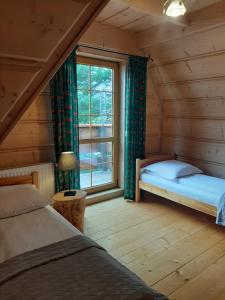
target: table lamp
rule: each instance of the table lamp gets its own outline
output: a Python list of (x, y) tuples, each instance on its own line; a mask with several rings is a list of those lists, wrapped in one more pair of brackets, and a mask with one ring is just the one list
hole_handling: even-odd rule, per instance
[[(63, 171), (65, 172), (69, 172), (76, 169), (77, 167), (77, 162), (76, 157), (74, 153), (75, 152), (62, 152), (60, 156), (60, 158), (58, 164), (58, 168)], [(69, 191), (64, 192), (64, 196), (74, 196), (76, 195), (76, 191), (72, 191), (69, 185)]]

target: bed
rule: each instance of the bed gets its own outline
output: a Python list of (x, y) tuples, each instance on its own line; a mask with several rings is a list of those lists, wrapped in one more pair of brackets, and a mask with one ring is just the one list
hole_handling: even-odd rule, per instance
[[(46, 299), (110, 299), (152, 299), (163, 300), (167, 298), (146, 286), (143, 281), (113, 258), (101, 247), (93, 241), (86, 237), (53, 209), (50, 204), (31, 211), (10, 217), (0, 218), (0, 300), (23, 299), (43, 300)], [(13, 188), (22, 187), (26, 190), (27, 186), (34, 185), (38, 186), (38, 176), (35, 172), (30, 175), (0, 179), (0, 191), (5, 189), (7, 192), (11, 192)], [(0, 195), (0, 209), (2, 204)]]
[(157, 174), (149, 172), (147, 173), (144, 171), (146, 166), (152, 165), (164, 161), (171, 161), (176, 158), (172, 155), (165, 154), (161, 155), (156, 155), (144, 160), (136, 159), (136, 201), (140, 202), (140, 191), (143, 190), (189, 207), (210, 215), (216, 217), (219, 225), (225, 225), (222, 221), (218, 221), (219, 210), (222, 215), (224, 212), (225, 186), (225, 180), (223, 179), (205, 175), (201, 173), (188, 176), (181, 177), (176, 180), (168, 180), (157, 175)]

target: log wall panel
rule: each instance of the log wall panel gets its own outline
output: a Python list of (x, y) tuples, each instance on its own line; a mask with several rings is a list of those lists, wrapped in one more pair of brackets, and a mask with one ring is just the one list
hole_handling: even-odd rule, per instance
[(208, 31), (203, 32), (195, 35), (189, 36), (182, 38), (182, 37), (178, 40), (169, 41), (166, 43), (158, 44), (154, 46), (147, 48), (146, 51), (148, 50), (151, 54), (155, 61), (153, 62), (161, 64), (170, 62), (174, 60), (182, 60), (186, 59), (195, 58), (195, 56), (210, 55), (215, 52), (222, 51), (225, 49), (225, 43), (224, 36), (225, 26), (221, 26), (221, 27)]
[(36, 70), (32, 71), (33, 70), (25, 70), (27, 71), (22, 70), (18, 70), (16, 67), (10, 68), (7, 66), (0, 65), (0, 104), (1, 108), (0, 113), (0, 118), (2, 122), (4, 120), (3, 119), (8, 111), (8, 106), (14, 104), (17, 100), (19, 96), (23, 93), (25, 87), (30, 84), (30, 83), (35, 76), (36, 74)]
[(160, 73), (163, 83), (172, 82), (191, 80), (198, 79), (202, 79), (214, 77), (219, 77), (224, 76), (225, 61), (225, 52), (220, 55), (204, 57), (199, 57), (201, 58), (192, 60), (187, 58), (185, 61), (178, 61), (167, 65), (161, 66), (159, 68)]
[[(225, 32), (225, 25), (217, 28), (180, 38), (170, 41), (166, 41), (148, 48), (149, 51), (154, 59), (154, 62), (149, 70), (149, 77), (155, 85), (155, 90), (157, 90), (161, 106), (161, 115), (159, 106), (157, 112), (158, 121), (161, 119), (161, 135), (160, 152), (176, 153), (179, 158), (192, 163), (200, 167), (208, 174), (220, 177), (225, 178), (225, 42), (224, 38)], [(151, 93), (147, 106), (151, 107), (155, 101), (156, 96)], [(159, 127), (159, 122), (154, 119), (155, 125), (151, 125), (153, 129)], [(146, 143), (151, 142), (153, 140), (147, 140)], [(158, 131), (153, 131), (156, 136)], [(146, 145), (146, 149), (150, 147), (150, 145)]]
[(213, 77), (210, 81), (210, 79), (206, 80), (194, 80), (190, 82), (178, 82), (175, 84), (164, 84), (160, 85), (160, 94), (163, 99), (181, 99), (192, 98), (196, 99), (203, 98), (214, 98), (218, 97), (223, 98), (225, 97), (225, 78), (217, 79), (216, 81)]
[(44, 148), (30, 148), (22, 149), (18, 148), (18, 149), (14, 148), (13, 151), (9, 151), (9, 148), (5, 151), (0, 151), (0, 169), (6, 169), (10, 168), (26, 166), (40, 164), (38, 163), (50, 162), (52, 159), (53, 147), (45, 147), (47, 148), (42, 147)]
[(225, 136), (225, 120), (205, 119), (196, 119), (172, 118), (169, 117), (164, 119), (163, 126), (163, 135), (170, 135), (184, 137), (209, 140), (214, 141), (219, 141), (224, 142)]
[(14, 128), (0, 146), (0, 169), (10, 168), (42, 163), (42, 162), (54, 161), (54, 147), (52, 123), (51, 110), (51, 103), (48, 89), (35, 100)]
[(147, 156), (150, 154), (154, 154), (159, 152), (159, 148), (160, 146), (159, 141), (159, 137), (158, 135), (154, 135), (152, 136), (147, 136), (146, 139), (146, 145), (145, 149), (146, 155)]
[[(158, 153), (160, 151), (161, 133), (161, 101), (158, 90), (157, 91), (157, 86), (155, 83), (155, 77), (152, 77), (152, 74), (149, 72), (151, 64), (149, 64), (148, 69), (148, 74), (149, 74), (147, 82), (147, 88), (146, 111), (146, 121), (145, 152), (146, 156), (148, 156), (154, 153)], [(158, 76), (158, 73), (156, 69), (154, 73), (154, 74)]]
[(163, 141), (163, 150), (167, 153), (175, 153), (181, 156), (198, 159), (198, 160), (205, 159), (203, 160), (219, 163), (224, 164), (225, 150), (225, 142), (221, 143), (217, 141), (213, 142), (213, 143), (200, 140), (200, 141), (189, 138), (184, 138), (168, 136), (164, 136)]
[(224, 118), (225, 120), (225, 99), (204, 99), (198, 98), (200, 99), (192, 100), (164, 101), (163, 106), (163, 112), (165, 116), (175, 116), (179, 117), (184, 116), (192, 118), (192, 117), (209, 118)]
[(186, 157), (178, 156), (178, 159), (181, 160), (191, 163), (192, 163), (198, 167), (202, 170), (207, 174), (213, 176), (224, 178), (225, 171), (225, 167), (224, 164), (217, 163), (215, 162), (200, 160), (190, 157)]
[(160, 124), (161, 120), (159, 116), (155, 115), (147, 115), (146, 133), (146, 136), (151, 135), (158, 135), (159, 137), (160, 133), (160, 126), (161, 126)]

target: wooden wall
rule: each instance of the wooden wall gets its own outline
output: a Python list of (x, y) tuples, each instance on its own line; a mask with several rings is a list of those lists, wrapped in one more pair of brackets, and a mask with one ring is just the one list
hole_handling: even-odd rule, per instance
[(158, 92), (158, 100), (151, 90), (148, 99), (148, 116), (147, 133), (149, 129), (152, 134), (157, 134), (160, 145), (156, 148), (156, 142), (149, 138), (146, 148), (147, 153), (155, 149), (159, 148), (161, 152), (175, 152), (180, 158), (194, 163), (204, 169), (207, 173), (217, 176), (225, 178), (225, 38), (225, 25), (213, 29), (204, 31), (201, 33), (182, 36), (173, 40), (164, 41), (148, 47), (147, 52), (151, 54), (154, 59), (154, 63), (149, 69), (149, 80), (155, 84), (155, 88)]
[[(94, 22), (82, 37), (80, 43), (86, 44), (98, 47), (103, 48), (113, 49), (117, 51), (126, 52), (133, 54), (140, 54), (138, 47), (136, 35), (133, 31), (127, 30), (122, 30), (118, 28), (109, 25), (105, 25)], [(98, 53), (103, 55), (113, 57), (115, 56), (111, 53), (101, 52)], [(118, 55), (114, 57), (117, 58), (118, 58)]]
[(51, 105), (49, 91), (46, 89), (33, 103), (4, 141), (0, 146), (0, 169), (13, 168), (13, 167), (29, 165), (52, 161), (54, 158), (53, 137), (51, 111)]
[(11, 0), (0, 2), (0, 34), (1, 38), (0, 49), (0, 103), (1, 107), (0, 114), (0, 143), (2, 143), (14, 127), (31, 104), (46, 86), (54, 74), (69, 54), (74, 48), (79, 40), (107, 3), (109, 0), (87, 0), (83, 1), (77, 0), (51, 1), (53, 0), (37, 1), (24, 0), (22, 1)]
[[(31, 105), (26, 112), (6, 138), (0, 145), (0, 169), (4, 169), (35, 164), (37, 164), (54, 160), (54, 146), (52, 126), (51, 115), (50, 93), (48, 87)], [(119, 29), (94, 23), (80, 41), (82, 43), (97, 46), (115, 49), (119, 51), (129, 51), (134, 54), (138, 54), (137, 45), (134, 32), (128, 31), (123, 31)]]
[(146, 129), (145, 146), (145, 150), (146, 156), (160, 152), (160, 146), (161, 124), (161, 100), (158, 89), (158, 85), (151, 71), (151, 64), (149, 61), (148, 66), (148, 73), (147, 88), (146, 119)]

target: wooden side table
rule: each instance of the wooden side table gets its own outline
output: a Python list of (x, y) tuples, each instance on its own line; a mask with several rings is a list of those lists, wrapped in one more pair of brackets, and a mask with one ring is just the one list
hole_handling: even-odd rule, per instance
[(82, 232), (83, 232), (84, 221), (85, 205), (85, 198), (87, 194), (85, 191), (80, 190), (76, 190), (76, 195), (74, 196), (64, 196), (64, 191), (62, 191), (54, 195), (53, 198), (54, 202), (53, 207), (63, 216), (71, 223)]

